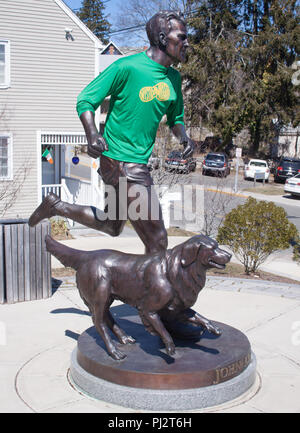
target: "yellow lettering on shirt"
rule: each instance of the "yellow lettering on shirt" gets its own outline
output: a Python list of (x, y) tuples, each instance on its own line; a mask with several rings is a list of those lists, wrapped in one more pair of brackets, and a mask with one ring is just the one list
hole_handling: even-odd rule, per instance
[(155, 98), (160, 101), (165, 101), (169, 100), (170, 96), (170, 90), (169, 85), (163, 82), (161, 82), (153, 86), (144, 87), (140, 90), (139, 95), (140, 98), (142, 102), (149, 102), (153, 100)]

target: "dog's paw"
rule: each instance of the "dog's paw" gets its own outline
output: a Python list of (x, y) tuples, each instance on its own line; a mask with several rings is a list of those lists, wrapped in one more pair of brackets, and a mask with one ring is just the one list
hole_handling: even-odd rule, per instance
[(175, 355), (175, 346), (173, 342), (171, 343), (167, 343), (166, 346), (166, 350), (168, 355), (170, 356)]
[(137, 341), (134, 338), (128, 335), (125, 335), (121, 337), (120, 342), (123, 344), (133, 344)]
[(211, 333), (212, 333), (218, 336), (222, 334), (222, 330), (216, 326), (214, 325), (210, 322), (208, 322), (205, 326), (207, 330)]
[(214, 334), (218, 336), (222, 334), (222, 330), (220, 328), (216, 327), (215, 328)]
[(111, 352), (110, 354), (113, 359), (117, 360), (121, 360), (127, 357), (126, 356), (122, 351), (121, 351), (116, 348), (114, 348)]

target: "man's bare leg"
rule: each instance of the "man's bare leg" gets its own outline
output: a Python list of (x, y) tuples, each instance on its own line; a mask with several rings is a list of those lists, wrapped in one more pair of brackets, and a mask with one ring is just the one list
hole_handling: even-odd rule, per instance
[(92, 206), (88, 206), (73, 204), (61, 201), (59, 197), (52, 193), (51, 193), (47, 196), (46, 196), (41, 204), (32, 214), (28, 222), (30, 226), (34, 226), (44, 219), (54, 216), (61, 216), (72, 220), (83, 225), (96, 230), (104, 232), (112, 236), (118, 236), (122, 231), (126, 221), (124, 220), (109, 220), (104, 212)]
[[(163, 220), (161, 207), (158, 198), (156, 194), (151, 186), (146, 187), (141, 184), (141, 194), (139, 197), (140, 206), (147, 210), (147, 214), (144, 219), (140, 218), (134, 220), (129, 214), (129, 220), (145, 246), (145, 253), (153, 253), (163, 251), (167, 249), (168, 242), (167, 233)], [(137, 198), (133, 197), (129, 194), (130, 187), (135, 184), (128, 182), (127, 186), (128, 206)]]
[[(112, 236), (119, 236), (125, 226), (129, 206), (136, 198), (129, 193), (131, 187), (137, 184), (127, 182), (127, 198), (125, 189), (124, 197), (120, 194), (118, 185), (115, 189), (116, 193), (114, 198), (116, 203), (108, 202), (108, 206), (115, 206), (115, 218), (110, 218), (110, 213), (98, 209), (93, 206), (88, 206), (73, 204), (61, 201), (57, 195), (50, 193), (33, 213), (29, 219), (29, 225), (34, 226), (44, 219), (54, 216), (61, 216), (69, 219), (88, 227), (108, 234)], [(142, 193), (139, 199), (140, 206), (148, 210), (144, 218), (129, 218), (135, 230), (144, 244), (146, 253), (151, 253), (166, 250), (167, 246), (167, 235), (162, 216), (162, 211), (157, 197), (150, 186), (139, 185)], [(154, 207), (156, 211), (153, 216), (152, 208)]]

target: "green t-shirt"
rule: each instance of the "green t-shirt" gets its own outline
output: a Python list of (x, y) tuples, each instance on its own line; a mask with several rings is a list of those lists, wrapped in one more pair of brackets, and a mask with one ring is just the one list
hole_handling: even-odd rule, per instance
[(77, 102), (77, 111), (79, 116), (86, 111), (95, 111), (107, 96), (111, 95), (109, 111), (106, 120), (104, 134), (109, 150), (102, 153), (110, 158), (126, 162), (147, 163), (152, 151), (158, 127), (163, 115), (167, 114), (167, 124), (171, 127), (177, 123), (184, 124), (183, 119), (184, 112), (181, 88), (181, 78), (179, 72), (171, 67), (167, 68), (154, 61), (147, 56), (146, 52), (121, 58), (113, 63), (100, 74), (79, 94)]

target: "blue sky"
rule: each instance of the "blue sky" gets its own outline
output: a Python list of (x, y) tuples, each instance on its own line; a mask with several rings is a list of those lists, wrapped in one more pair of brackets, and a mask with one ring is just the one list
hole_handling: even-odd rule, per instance
[[(114, 20), (113, 18), (114, 14), (118, 11), (118, 8), (119, 0), (110, 0), (105, 3), (105, 12), (106, 14), (110, 14), (109, 21), (110, 19), (111, 24), (114, 24)], [(72, 9), (78, 9), (81, 7), (82, 1), (83, 0), (62, 0)]]
[[(110, 16), (108, 19), (112, 26), (112, 30), (120, 27), (116, 23), (116, 19), (113, 18), (120, 12), (119, 4), (121, 0), (109, 0), (105, 2), (105, 14)], [(82, 0), (63, 0), (72, 10), (80, 8), (82, 4)], [(145, 44), (139, 39), (135, 39), (135, 35), (131, 33), (130, 38), (129, 45), (135, 45), (139, 46)], [(120, 35), (112, 35), (111, 40), (118, 44), (122, 44), (124, 39), (124, 35), (122, 34)]]

